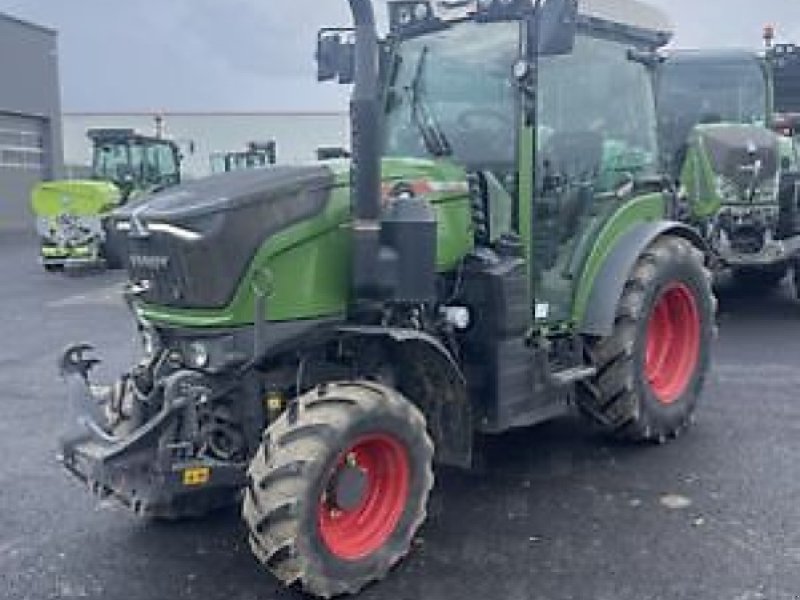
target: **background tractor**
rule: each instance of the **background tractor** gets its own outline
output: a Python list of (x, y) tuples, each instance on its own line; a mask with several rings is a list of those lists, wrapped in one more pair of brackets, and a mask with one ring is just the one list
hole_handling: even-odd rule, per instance
[(88, 132), (93, 148), (92, 175), (90, 180), (71, 180), (44, 182), (33, 189), (32, 206), (37, 219), (37, 228), (41, 241), (41, 262), (47, 270), (72, 266), (96, 265), (104, 263), (111, 268), (122, 267), (119, 249), (115, 248), (114, 237), (108, 218), (110, 211), (127, 203), (136, 197), (180, 183), (180, 153), (176, 144), (171, 140), (140, 135), (129, 129), (95, 129)]
[(348, 149), (338, 146), (322, 146), (317, 148), (316, 155), (318, 161), (334, 160), (346, 158), (350, 158), (351, 154)]
[(267, 142), (250, 142), (244, 151), (217, 153), (212, 154), (210, 158), (210, 165), (212, 174), (223, 173), (241, 170), (267, 167), (275, 164), (277, 160), (276, 143), (273, 139)]
[(703, 233), (714, 254), (717, 270), (730, 270), (748, 285), (770, 286), (782, 281), (800, 252), (800, 213), (796, 186), (800, 165), (792, 140), (775, 132), (776, 115), (773, 109), (773, 62), (756, 52), (729, 50), (724, 51), (692, 50), (671, 52), (659, 69), (659, 116), (663, 155), (667, 170), (680, 187), (685, 207), (685, 220)]
[(355, 83), (352, 100), (353, 159), (232, 173), (184, 184), (128, 211), (130, 282), (127, 294), (142, 337), (142, 360), (111, 387), (90, 386), (91, 346), (75, 345), (62, 356), (61, 368), (78, 421), (61, 446), (62, 464), (100, 496), (113, 495), (142, 516), (169, 517), (197, 514), (243, 495), (242, 511), (253, 553), (279, 580), (323, 597), (355, 592), (386, 574), (407, 552), (425, 516), (434, 463), (469, 468), (477, 436), (530, 426), (570, 412), (575, 407), (610, 435), (636, 442), (662, 443), (679, 435), (692, 420), (708, 370), (715, 306), (701, 240), (695, 231), (675, 220), (677, 203), (659, 173), (652, 67), (656, 52), (671, 36), (663, 14), (635, 0), (577, 3), (570, 0), (436, 3), (416, 0), (390, 3), (390, 34), (379, 41), (370, 0), (350, 0), (354, 30), (323, 30), (318, 41), (319, 79)]

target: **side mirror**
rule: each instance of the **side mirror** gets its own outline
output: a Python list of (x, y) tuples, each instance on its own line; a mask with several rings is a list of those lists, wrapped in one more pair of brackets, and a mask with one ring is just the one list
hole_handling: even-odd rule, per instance
[(318, 35), (316, 57), (318, 67), (317, 72), (317, 79), (322, 82), (337, 79), (342, 84), (352, 84), (355, 78), (355, 43), (353, 37), (354, 33), (352, 29), (329, 29), (321, 29)]
[(541, 56), (553, 56), (570, 54), (573, 50), (577, 33), (578, 9), (578, 0), (543, 0), (538, 11), (538, 51)]

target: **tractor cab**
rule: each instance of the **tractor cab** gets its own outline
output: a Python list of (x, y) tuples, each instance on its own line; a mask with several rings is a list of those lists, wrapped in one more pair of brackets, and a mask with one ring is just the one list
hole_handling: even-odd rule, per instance
[(212, 174), (230, 172), (251, 169), (263, 168), (275, 164), (277, 160), (276, 143), (273, 139), (267, 142), (250, 142), (245, 151), (227, 152), (218, 152), (211, 155), (210, 160), (210, 165)]
[(384, 46), (385, 116), (384, 172), (395, 160), (421, 160), (460, 166), (469, 182), (477, 244), (496, 247), (514, 239), (530, 262), (537, 325), (561, 327), (572, 320), (581, 301), (580, 274), (592, 252), (591, 232), (599, 232), (619, 209), (643, 191), (659, 191), (656, 116), (653, 103), (652, 60), (655, 51), (670, 38), (670, 26), (659, 13), (643, 3), (611, 2), (581, 2), (575, 20), (556, 28), (564, 16), (549, 13), (545, 2), (539, 32), (502, 17), (504, 9), (496, 6), (484, 16), (466, 18), (465, 10), (434, 8), (433, 3), (396, 2), (390, 4), (391, 33)]
[(88, 136), (93, 143), (92, 179), (111, 182), (121, 190), (123, 204), (136, 192), (158, 189), (178, 184), (181, 178), (180, 169), (180, 152), (175, 142), (166, 139), (141, 135), (130, 129), (96, 129), (88, 131)]

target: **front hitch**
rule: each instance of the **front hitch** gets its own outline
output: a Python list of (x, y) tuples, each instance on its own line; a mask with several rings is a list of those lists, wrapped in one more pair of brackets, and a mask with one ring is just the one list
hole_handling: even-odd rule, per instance
[(123, 437), (114, 435), (105, 412), (110, 403), (121, 400), (120, 396), (126, 393), (123, 378), (123, 385), (111, 386), (93, 386), (89, 378), (91, 371), (102, 361), (87, 354), (94, 350), (93, 346), (83, 343), (67, 348), (59, 361), (60, 374), (67, 384), (69, 403), (80, 431), (66, 441), (79, 442), (91, 438), (108, 446), (129, 447), (136, 441), (162, 431), (174, 417), (192, 402), (199, 402), (203, 397), (207, 397), (210, 391), (203, 383), (201, 375), (192, 371), (178, 371), (164, 378), (161, 384), (162, 392), (162, 401), (160, 410), (145, 423)]
[(62, 377), (72, 374), (78, 374), (87, 379), (90, 372), (95, 366), (102, 362), (96, 358), (87, 358), (85, 354), (94, 350), (93, 345), (86, 343), (71, 345), (64, 352), (59, 362), (59, 371)]
[[(101, 387), (90, 384), (90, 372), (101, 362), (91, 355), (93, 348), (87, 344), (79, 344), (66, 349), (59, 362), (60, 372), (67, 386), (76, 428), (61, 438), (59, 460), (68, 471), (85, 483), (99, 497), (113, 496), (138, 514), (169, 517), (198, 514), (230, 502), (244, 483), (244, 469), (240, 463), (227, 463), (195, 453), (196, 409), (209, 401), (213, 391), (201, 373), (183, 369), (160, 377), (149, 397), (145, 399), (138, 390), (132, 376), (125, 376), (113, 386)], [(112, 415), (128, 400), (154, 401), (141, 420), (117, 422)]]
[(66, 384), (69, 403), (74, 419), (78, 426), (78, 431), (67, 436), (65, 443), (69, 441), (76, 442), (93, 437), (109, 444), (113, 443), (117, 440), (109, 433), (107, 420), (103, 411), (104, 406), (110, 401), (113, 391), (109, 388), (92, 387), (89, 380), (90, 373), (101, 361), (96, 358), (86, 355), (95, 349), (89, 344), (84, 343), (71, 346), (66, 349), (59, 361), (59, 371)]

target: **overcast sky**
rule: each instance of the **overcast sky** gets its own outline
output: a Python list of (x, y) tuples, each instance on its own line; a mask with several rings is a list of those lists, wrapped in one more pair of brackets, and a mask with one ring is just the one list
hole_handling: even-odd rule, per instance
[[(320, 26), (348, 24), (346, 0), (0, 0), (0, 11), (60, 30), (60, 51), (64, 109), (69, 111), (188, 110), (192, 111), (301, 110), (334, 110), (346, 107), (344, 90), (332, 84), (320, 85), (315, 82), (313, 56), (315, 33)], [(776, 24), (779, 38), (800, 42), (800, 0), (649, 0), (669, 12), (678, 30), (676, 46), (758, 46), (764, 23)]]

